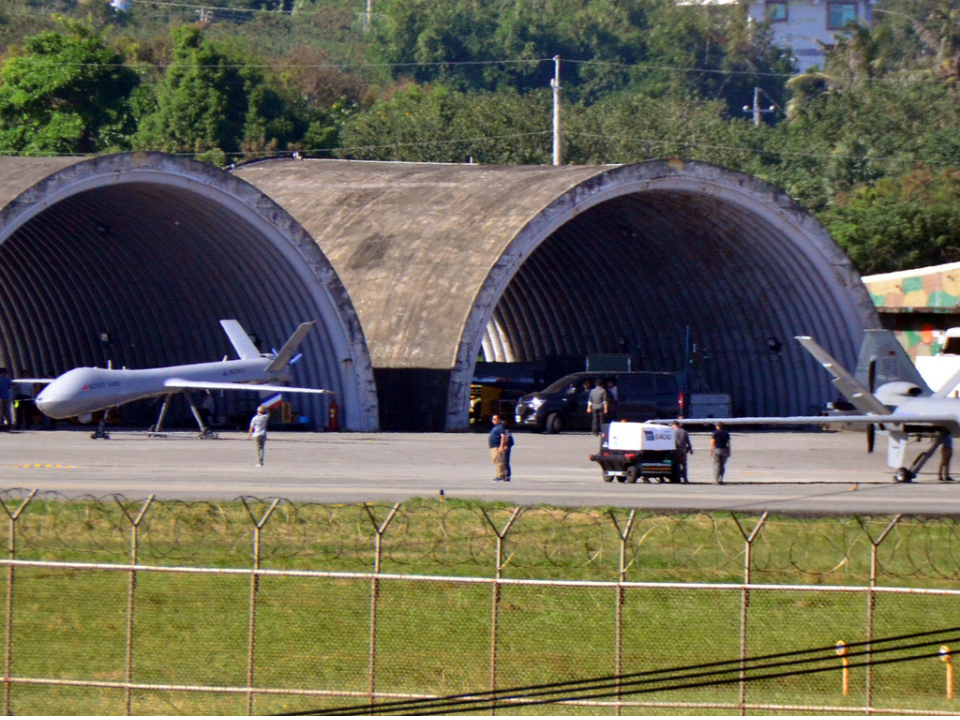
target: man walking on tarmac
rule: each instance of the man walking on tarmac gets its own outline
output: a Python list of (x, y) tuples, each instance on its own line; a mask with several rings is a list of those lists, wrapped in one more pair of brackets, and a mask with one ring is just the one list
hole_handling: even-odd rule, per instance
[(710, 455), (712, 456), (714, 464), (714, 481), (718, 484), (724, 484), (725, 467), (727, 460), (731, 454), (731, 438), (729, 433), (723, 427), (722, 423), (717, 422), (713, 433), (710, 448)]
[(267, 437), (267, 427), (269, 420), (269, 410), (264, 406), (259, 406), (251, 421), (248, 433), (248, 439), (252, 438), (255, 442), (258, 459), (256, 466), (263, 467), (265, 456), (265, 444)]
[(499, 416), (495, 414), (492, 418), (493, 427), (489, 435), (489, 446), (492, 460), (496, 470), (496, 476), (493, 482), (511, 482), (510, 454), (514, 442), (512, 434), (503, 425)]

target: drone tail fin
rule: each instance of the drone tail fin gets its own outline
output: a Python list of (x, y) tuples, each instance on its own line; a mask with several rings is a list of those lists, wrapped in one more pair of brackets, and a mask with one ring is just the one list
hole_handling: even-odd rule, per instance
[(285, 367), (289, 364), (307, 335), (314, 325), (315, 321), (310, 321), (301, 324), (268, 365), (265, 369), (266, 372), (274, 374), (283, 371)]
[(234, 319), (221, 319), (220, 323), (227, 334), (240, 359), (254, 359), (260, 357), (260, 352), (238, 321)]

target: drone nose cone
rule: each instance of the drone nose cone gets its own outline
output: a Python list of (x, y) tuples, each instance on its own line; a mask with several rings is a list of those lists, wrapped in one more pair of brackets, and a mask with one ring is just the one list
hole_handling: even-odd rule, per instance
[(49, 386), (41, 392), (37, 397), (35, 402), (38, 409), (47, 416), (59, 419), (69, 417), (69, 415), (62, 414), (61, 402), (56, 391), (52, 392)]
[(66, 376), (62, 376), (43, 389), (36, 399), (36, 406), (43, 414), (56, 419), (63, 419), (75, 416), (80, 412), (78, 400), (75, 396), (76, 392), (72, 392), (74, 383)]

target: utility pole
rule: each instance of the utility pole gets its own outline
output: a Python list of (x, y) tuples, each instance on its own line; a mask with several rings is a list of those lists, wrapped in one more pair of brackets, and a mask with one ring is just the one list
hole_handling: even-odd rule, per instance
[(752, 107), (746, 105), (742, 107), (744, 113), (752, 113), (755, 126), (759, 127), (761, 120), (763, 114), (772, 113), (775, 111), (775, 106), (771, 105), (767, 108), (761, 108), (759, 104), (759, 87), (755, 87)]
[(560, 98), (561, 89), (560, 84), (560, 56), (558, 55), (553, 57), (555, 64), (555, 75), (551, 82), (551, 86), (553, 90), (553, 165), (557, 166), (561, 165), (561, 129), (560, 125), (561, 121)]

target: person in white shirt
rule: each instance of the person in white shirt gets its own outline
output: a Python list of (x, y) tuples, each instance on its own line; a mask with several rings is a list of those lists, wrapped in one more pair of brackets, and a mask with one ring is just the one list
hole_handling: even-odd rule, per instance
[(256, 413), (251, 421), (248, 434), (248, 439), (252, 438), (255, 442), (258, 458), (257, 466), (264, 466), (265, 444), (267, 437), (267, 427), (269, 420), (269, 412), (267, 408), (263, 406), (259, 406)]

